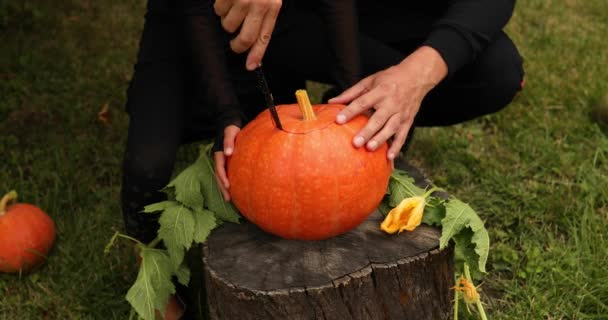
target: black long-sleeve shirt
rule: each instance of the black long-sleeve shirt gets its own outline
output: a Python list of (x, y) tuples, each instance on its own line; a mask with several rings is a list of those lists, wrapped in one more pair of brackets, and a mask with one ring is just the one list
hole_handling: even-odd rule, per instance
[[(448, 66), (448, 73), (452, 74), (460, 69), (465, 65), (472, 62), (494, 37), (499, 32), (503, 29), (511, 17), (515, 6), (515, 0), (431, 0), (411, 2), (412, 1), (391, 0), (377, 1), (357, 0), (361, 29), (365, 32), (371, 33), (374, 37), (389, 42), (394, 39), (414, 39), (421, 40), (422, 45), (427, 45), (437, 50)], [(407, 30), (394, 30), (395, 19), (403, 20), (408, 26)]]
[[(484, 49), (496, 34), (502, 30), (510, 18), (514, 8), (515, 0), (430, 0), (411, 3), (400, 0), (373, 1), (365, 0), (356, 1), (352, 0), (285, 0), (275, 29), (275, 33), (290, 22), (289, 16), (298, 12), (298, 2), (319, 11), (326, 25), (331, 47), (340, 71), (343, 75), (346, 85), (350, 85), (360, 79), (360, 67), (357, 40), (359, 31), (372, 33), (381, 37), (395, 38), (412, 36), (417, 37), (424, 36), (421, 43), (436, 49), (448, 65), (448, 74), (452, 74), (475, 59), (478, 54)], [(185, 29), (187, 40), (191, 42), (193, 65), (197, 70), (200, 85), (207, 93), (208, 103), (222, 109), (222, 125), (233, 123), (239, 124), (243, 114), (239, 111), (239, 103), (228, 73), (225, 56), (228, 50), (229, 36), (222, 30), (219, 18), (213, 13), (213, 0), (183, 0), (182, 9), (186, 19)], [(390, 19), (404, 19), (409, 22), (407, 30), (395, 30), (390, 23)]]
[(444, 14), (436, 22), (425, 43), (438, 51), (446, 62), (449, 72), (452, 73), (474, 60), (480, 52), (484, 49), (497, 33), (503, 29), (511, 17), (514, 9), (515, 0), (451, 0)]

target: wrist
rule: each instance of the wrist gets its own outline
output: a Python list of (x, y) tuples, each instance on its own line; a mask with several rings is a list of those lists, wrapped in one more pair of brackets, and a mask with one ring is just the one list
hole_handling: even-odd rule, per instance
[(409, 69), (413, 67), (417, 70), (417, 79), (421, 82), (423, 86), (428, 87), (429, 90), (433, 88), (443, 80), (447, 76), (448, 72), (447, 64), (437, 50), (429, 46), (421, 46), (413, 52), (397, 66)]

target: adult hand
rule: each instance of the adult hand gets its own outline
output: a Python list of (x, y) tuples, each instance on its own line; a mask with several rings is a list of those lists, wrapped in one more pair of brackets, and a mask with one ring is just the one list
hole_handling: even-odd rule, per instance
[(231, 197), (229, 192), (230, 184), (227, 176), (226, 169), (226, 158), (232, 155), (234, 151), (234, 144), (236, 137), (240, 131), (240, 128), (234, 125), (230, 125), (224, 129), (223, 151), (217, 151), (214, 153), (215, 167), (215, 176), (225, 201), (230, 201)]
[(445, 62), (436, 50), (424, 45), (412, 53), (399, 64), (374, 74), (362, 80), (338, 96), (328, 101), (332, 103), (349, 104), (336, 117), (336, 123), (343, 124), (362, 112), (375, 110), (365, 126), (353, 138), (353, 145), (358, 148), (365, 144), (368, 150), (374, 150), (390, 138), (394, 138), (387, 152), (387, 158), (392, 161), (398, 154), (405, 141), (410, 128), (423, 100), (427, 93), (439, 83), (447, 75), (447, 66)]
[(221, 17), (221, 22), (224, 29), (228, 32), (233, 33), (241, 26), (240, 32), (230, 43), (232, 50), (237, 53), (242, 53), (250, 49), (246, 61), (246, 68), (250, 71), (254, 70), (261, 62), (268, 45), (282, 4), (282, 0), (216, 0), (214, 6), (215, 13)]

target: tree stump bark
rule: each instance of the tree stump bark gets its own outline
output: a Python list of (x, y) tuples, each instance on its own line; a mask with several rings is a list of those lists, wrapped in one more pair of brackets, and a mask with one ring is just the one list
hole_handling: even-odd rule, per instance
[[(378, 229), (383, 218), (377, 210), (357, 228), (346, 234), (321, 241), (285, 240), (266, 233), (246, 221), (239, 224), (226, 224), (214, 231), (203, 247), (204, 285), (207, 297), (207, 311), (210, 319), (234, 320), (273, 320), (326, 319), (330, 320), (377, 319), (451, 319), (453, 294), (451, 288), (454, 284), (453, 253), (451, 248), (439, 251), (439, 230), (422, 224), (413, 232), (405, 232), (398, 235), (389, 235)], [(408, 171), (421, 187), (429, 183), (417, 169), (404, 163), (395, 164)]]

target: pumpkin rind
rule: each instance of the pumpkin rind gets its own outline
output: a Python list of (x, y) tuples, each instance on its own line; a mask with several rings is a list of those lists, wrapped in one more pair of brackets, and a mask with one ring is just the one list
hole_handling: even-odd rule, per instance
[(318, 105), (314, 107), (317, 119), (304, 122), (297, 104), (276, 107), (285, 131), (275, 128), (268, 111), (263, 112), (240, 132), (235, 143), (234, 153), (228, 160), (228, 175), (230, 182), (230, 191), (233, 202), (245, 217), (265, 231), (284, 238), (310, 240), (324, 239), (347, 232), (360, 224), (376, 209), (387, 189), (391, 166), (386, 157), (387, 147), (386, 143), (373, 152), (352, 146), (352, 137), (367, 123), (367, 117), (360, 115), (343, 125), (336, 124), (334, 119), (343, 105)]

